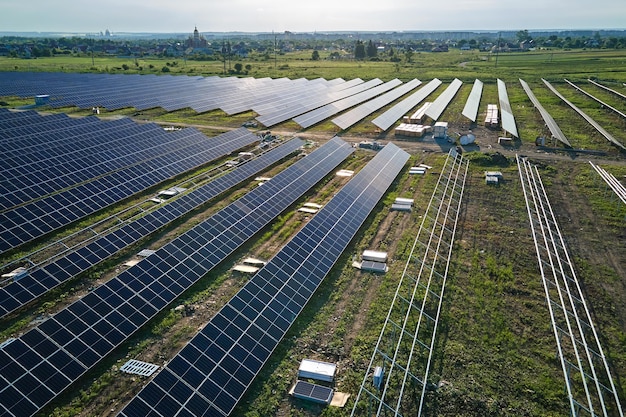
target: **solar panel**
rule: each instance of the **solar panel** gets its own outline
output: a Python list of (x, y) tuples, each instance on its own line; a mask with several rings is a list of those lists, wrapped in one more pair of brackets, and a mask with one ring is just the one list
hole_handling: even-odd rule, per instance
[[(168, 409), (170, 414), (195, 414), (190, 404), (202, 404), (204, 415), (230, 415), (244, 393), (303, 308), (409, 158), (408, 154), (393, 144), (389, 144), (345, 186), (246, 284), (121, 412), (120, 416), (165, 415), (163, 410)], [(171, 387), (179, 384), (185, 385), (188, 389), (182, 394), (171, 394)]]
[[(167, 134), (157, 124), (113, 126), (107, 123), (88, 127), (77, 135), (66, 132), (67, 138), (65, 145), (59, 149), (44, 149), (14, 157), (13, 167), (4, 171), (0, 189), (3, 194), (2, 204), (6, 209), (15, 206), (115, 171), (123, 169), (154, 157), (159, 154), (164, 154), (192, 144), (194, 139), (177, 137)], [(87, 136), (89, 143), (79, 140)], [(4, 206), (9, 199), (11, 206)], [(43, 134), (44, 139), (49, 135)]]
[(462, 111), (462, 115), (466, 117), (473, 122), (476, 122), (480, 101), (482, 95), (483, 87), (483, 82), (477, 79), (476, 79), (473, 86), (469, 96), (464, 107)]
[(298, 398), (316, 402), (320, 403), (329, 404), (332, 400), (334, 392), (332, 388), (327, 387), (315, 384), (300, 380), (298, 380), (295, 385), (293, 389), (293, 396)]
[(541, 104), (532, 91), (529, 85), (523, 80), (519, 79), (522, 86), (527, 95), (537, 110), (538, 110), (550, 131), (552, 136), (564, 144), (571, 147), (570, 143), (561, 130), (553, 118), (545, 109)]
[(268, 114), (263, 114), (255, 119), (267, 127), (270, 127), (274, 125), (285, 121), (295, 116), (301, 115), (305, 113), (321, 107), (329, 105), (336, 101), (347, 98), (382, 84), (381, 80), (377, 78), (364, 83), (358, 83), (348, 88), (337, 87), (329, 89), (329, 91), (316, 95), (310, 98), (305, 97), (283, 108), (279, 108)]
[(394, 88), (402, 83), (399, 79), (395, 79), (388, 82), (343, 99), (333, 102), (292, 119), (302, 127), (305, 128), (309, 127), (326, 119), (333, 115), (379, 95)]
[(357, 107), (333, 119), (332, 122), (344, 130), (361, 120), (372, 113), (411, 91), (421, 84), (421, 81), (414, 79), (409, 82)]
[(515, 121), (512, 110), (510, 105), (505, 83), (499, 79), (497, 81), (500, 107), (502, 123), (502, 128), (509, 133), (515, 137), (519, 137)]
[[(333, 139), (318, 149), (274, 177), (262, 187), (258, 187), (211, 217), (159, 249), (153, 254), (96, 289), (4, 347), (0, 351), (0, 373), (2, 380), (0, 387), (0, 405), (8, 415), (23, 416), (33, 415), (168, 305), (183, 292), (270, 222), (330, 172), (353, 151), (350, 145), (338, 139)], [(195, 416), (201, 413), (190, 404), (190, 410)], [(223, 346), (230, 342), (225, 338), (220, 340)], [(167, 376), (163, 370), (157, 377)]]
[(203, 204), (282, 159), (300, 147), (304, 143), (299, 139), (293, 139), (279, 147), (241, 165), (231, 171), (161, 207), (153, 212), (147, 213), (139, 219), (124, 225), (115, 231), (101, 236), (79, 249), (63, 256), (40, 268), (28, 271), (29, 275), (0, 288), (0, 315), (4, 316), (20, 308), (60, 284), (87, 270), (117, 252)]
[(426, 110), (425, 115), (429, 117), (435, 121), (437, 121), (443, 112), (450, 102), (454, 97), (460, 88), (462, 84), (461, 80), (455, 78), (452, 82), (440, 96), (434, 101), (430, 107)]
[(395, 123), (427, 97), (440, 86), (442, 82), (435, 78), (410, 96), (394, 106), (373, 120), (372, 123), (374, 124), (384, 131), (388, 130), (391, 126)]
[[(0, 223), (7, 226), (0, 233), (0, 253), (35, 239), (60, 228), (156, 184), (259, 140), (244, 127), (220, 136), (220, 143), (208, 138), (192, 127), (166, 134), (181, 138), (189, 145), (162, 155), (157, 155), (151, 159), (80, 185), (0, 214)], [(211, 141), (208, 147), (206, 141)]]
[[(363, 261), (361, 264), (361, 269), (364, 270), (376, 272), (380, 272), (382, 273), (387, 272), (388, 268), (386, 264), (386, 263), (381, 262), (369, 261)], [(409, 208), (408, 212), (409, 210), (410, 212), (410, 206)]]

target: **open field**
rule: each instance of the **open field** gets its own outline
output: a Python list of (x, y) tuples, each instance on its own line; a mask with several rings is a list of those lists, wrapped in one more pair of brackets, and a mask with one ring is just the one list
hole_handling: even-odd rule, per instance
[[(440, 388), (427, 396), (427, 416), (568, 416), (567, 400), (522, 190), (514, 154), (526, 154), (538, 167), (582, 285), (614, 377), (622, 403), (626, 407), (626, 229), (626, 207), (618, 201), (587, 162), (590, 158), (624, 183), (626, 176), (626, 155), (610, 144), (540, 82), (543, 77), (626, 145), (626, 121), (566, 85), (564, 77), (624, 112), (625, 101), (584, 81), (592, 77), (624, 93), (626, 54), (622, 51), (542, 51), (519, 54), (500, 54), (496, 56), (472, 51), (453, 50), (448, 53), (415, 53), (412, 63), (333, 61), (310, 61), (310, 53), (279, 56), (277, 61), (250, 61), (252, 77), (397, 79), (440, 79), (447, 84), (456, 76), (465, 82), (440, 119), (451, 122), (450, 132), (463, 132), (472, 127), (477, 142), (463, 150), (470, 167), (445, 295), (431, 379)], [(416, 141), (401, 140), (389, 132), (380, 132), (371, 122), (384, 108), (343, 132), (328, 120), (303, 131), (291, 120), (270, 130), (286, 139), (296, 135), (322, 144), (337, 133), (347, 141), (374, 140), (393, 141), (412, 155), (408, 166), (424, 163), (434, 167), (424, 176), (409, 174), (406, 166), (276, 349), (233, 414), (248, 417), (348, 417), (380, 331), (450, 144), (428, 138)], [(119, 367), (130, 358), (164, 365), (250, 278), (230, 269), (247, 255), (269, 260), (311, 217), (295, 210), (305, 201), (326, 204), (349, 179), (331, 174), (260, 233), (206, 276), (42, 412), (40, 416), (115, 416), (149, 379), (119, 372)], [(0, 341), (20, 334), (125, 269), (123, 264), (143, 248), (156, 249), (258, 185), (257, 181), (248, 181), (62, 286), (0, 322)], [(521, 138), (506, 148), (496, 142), (500, 132), (469, 124), (460, 114), (475, 77), (485, 82), (480, 109), (498, 101), (496, 78), (504, 79)], [(290, 397), (287, 392), (294, 383), (299, 362), (305, 358), (334, 362), (339, 367), (335, 390), (351, 394), (346, 408), (325, 407)], [(170, 125), (195, 126), (211, 137), (255, 118), (253, 111), (230, 116), (219, 110), (199, 114), (189, 109), (176, 111), (124, 109), (100, 114), (103, 118), (123, 116)], [(26, 60), (0, 58), (0, 71), (95, 71), (123, 73), (122, 64), (135, 68), (133, 60), (67, 57)], [(518, 82), (523, 78), (577, 149), (600, 151), (593, 155), (549, 149), (538, 151), (533, 140), (547, 133), (543, 121)], [(3, 264), (72, 231), (154, 195), (154, 188), (36, 244), (2, 256)], [(352, 262), (365, 248), (389, 252), (389, 272), (379, 275), (352, 268)], [(220, 75), (223, 63), (186, 61), (170, 66), (172, 75)], [(359, 171), (374, 155), (373, 151), (359, 149), (338, 168)], [(411, 213), (392, 212), (388, 209), (396, 197), (414, 198), (415, 206)], [(167, 60), (138, 60), (143, 73), (159, 73)], [(488, 186), (483, 178), (485, 170), (501, 170), (505, 180), (498, 186)], [(292, 157), (262, 173), (269, 178), (295, 161)], [(30, 104), (32, 100), (4, 97), (10, 108)], [(92, 111), (69, 108), (56, 110), (78, 117), (90, 115)], [(181, 183), (194, 172), (157, 187), (163, 189)], [(441, 86), (430, 98), (438, 96), (446, 86)], [(187, 310), (173, 310), (177, 305), (187, 305)]]
[[(510, 79), (524, 78), (530, 81), (543, 77), (550, 81), (566, 78), (575, 81), (592, 77), (620, 84), (626, 81), (623, 69), (626, 64), (626, 53), (621, 50), (548, 50), (518, 53), (493, 53), (452, 49), (445, 53), (417, 52), (412, 57), (411, 62), (329, 60), (329, 53), (321, 52), (319, 61), (311, 61), (311, 51), (289, 53), (268, 59), (252, 54), (246, 59), (233, 60), (225, 65), (222, 61), (197, 61), (180, 58), (139, 58), (93, 57), (58, 56), (46, 58), (24, 59), (0, 57), (0, 71), (49, 71), (160, 74), (163, 67), (169, 67), (169, 74), (208, 75), (221, 75), (233, 68), (236, 62), (252, 66), (246, 75), (258, 78), (265, 77), (311, 78), (320, 77), (328, 79), (338, 78), (351, 79), (355, 78), (370, 79), (377, 77), (385, 81), (395, 78), (406, 80), (416, 77), (426, 81), (436, 77), (448, 82), (456, 77), (465, 82), (470, 82), (477, 78), (493, 79), (497, 78)], [(129, 69), (124, 71), (123, 65), (127, 65)]]

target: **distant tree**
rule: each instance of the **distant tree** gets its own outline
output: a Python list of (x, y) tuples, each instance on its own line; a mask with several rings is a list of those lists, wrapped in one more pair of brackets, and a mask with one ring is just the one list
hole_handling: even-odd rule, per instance
[(124, 71), (125, 69), (125, 71), (129, 69), (129, 66), (127, 64), (123, 64), (122, 67)]
[(167, 73), (170, 72), (170, 68), (168, 66), (164, 66), (163, 68), (162, 66), (161, 72)]
[(393, 47), (390, 47), (389, 51), (388, 52), (389, 57), (391, 58), (395, 57), (394, 56), (395, 51), (394, 51)]
[(248, 64), (246, 64), (245, 67), (246, 71), (250, 71), (252, 69), (252, 65)]
[(320, 59), (320, 56), (318, 51), (316, 50), (315, 49), (312, 53), (311, 59), (314, 61), (316, 61)]
[(410, 48), (405, 50), (405, 56), (407, 64), (412, 62), (413, 53), (414, 54), (412, 50)]
[(377, 55), (377, 48), (373, 43), (371, 39), (368, 43), (366, 50), (366, 54), (368, 58), (375, 58)]
[(242, 64), (238, 62), (234, 64), (234, 68), (237, 73), (241, 73), (243, 68), (243, 64)]
[(516, 33), (516, 37), (519, 42), (524, 42), (522, 41), (530, 40), (531, 38), (528, 30), (521, 30)]
[(363, 60), (366, 56), (365, 46), (364, 45), (362, 41), (358, 40), (356, 44), (354, 52), (354, 56), (356, 60)]

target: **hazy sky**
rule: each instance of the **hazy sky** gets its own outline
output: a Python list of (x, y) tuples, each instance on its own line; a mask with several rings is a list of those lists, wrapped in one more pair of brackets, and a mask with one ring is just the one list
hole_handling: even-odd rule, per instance
[(202, 32), (220, 32), (237, 31), (252, 32), (291, 31), (295, 32), (336, 31), (484, 30), (555, 29), (593, 29), (626, 28), (626, 0), (363, 0), (353, 1), (331, 0), (144, 0), (0, 0), (0, 31), (84, 32), (91, 33), (109, 29), (113, 32), (192, 32), (195, 25)]

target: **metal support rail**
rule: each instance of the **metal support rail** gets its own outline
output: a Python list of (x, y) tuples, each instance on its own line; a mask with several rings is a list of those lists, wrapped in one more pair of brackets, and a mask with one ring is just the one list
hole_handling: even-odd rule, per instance
[(605, 170), (597, 165), (596, 165), (590, 161), (589, 162), (594, 169), (624, 204), (626, 204), (626, 187), (619, 182), (616, 177), (609, 173)]
[[(613, 107), (584, 90), (566, 79), (565, 80), (567, 83), (578, 91), (582, 93), (603, 106), (618, 114), (623, 118), (626, 118), (626, 114), (623, 113), (614, 107)], [(595, 83), (594, 83), (596, 85), (600, 85)]]
[[(436, 387), (436, 383), (429, 382), (429, 378), (446, 281), (448, 274), (454, 239), (469, 163), (453, 150), (448, 155), (413, 245), (382, 329), (354, 405), (352, 416), (390, 415), (397, 416), (421, 416), (424, 405), (426, 392)], [(373, 386), (371, 377), (378, 366), (383, 369), (379, 387)]]
[[(544, 79), (542, 79), (545, 85), (558, 97), (581, 116), (590, 124), (602, 135), (610, 142), (626, 151), (626, 147), (616, 139), (601, 126), (596, 121), (567, 99), (552, 86), (549, 82)], [(620, 112), (581, 89), (577, 86), (566, 79), (564, 79), (569, 85), (598, 102), (605, 107), (607, 107), (621, 114)], [(626, 115), (621, 115), (626, 118)]]
[(525, 159), (517, 157), (518, 168), (527, 208), (532, 233), (554, 335), (557, 345), (558, 358), (562, 367), (571, 416), (589, 415), (594, 416), (624, 416), (620, 400), (611, 375), (608, 363), (603, 351), (579, 282), (541, 179), (538, 170)]

